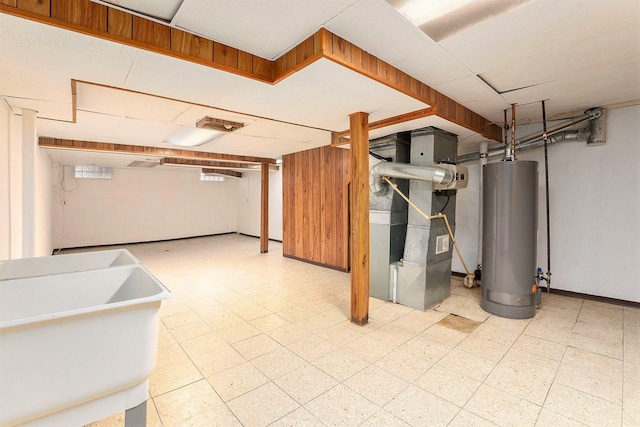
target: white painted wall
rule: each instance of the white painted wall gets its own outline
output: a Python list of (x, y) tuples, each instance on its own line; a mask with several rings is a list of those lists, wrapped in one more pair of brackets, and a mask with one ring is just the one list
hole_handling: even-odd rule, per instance
[[(233, 179), (222, 182), (201, 182), (198, 170), (141, 169), (125, 168), (113, 170), (113, 179), (73, 179), (73, 166), (59, 166), (59, 174), (64, 170), (64, 192), (59, 184), (55, 187), (53, 201), (54, 247), (75, 247), (160, 240), (232, 232), (237, 231), (237, 185)], [(66, 200), (67, 204), (63, 206), (61, 200)]]
[(21, 124), (21, 120), (19, 116), (11, 114), (9, 121), (9, 130), (10, 138), (9, 142), (10, 168), (9, 174), (10, 184), (10, 204), (11, 226), (11, 259), (22, 258), (22, 146), (21, 141), (22, 137)]
[[(11, 113), (5, 103), (0, 103), (0, 259), (14, 259), (22, 257), (23, 240), (22, 201), (23, 186), (22, 165), (22, 132), (21, 117)], [(37, 148), (35, 155), (35, 171), (34, 188), (35, 192), (34, 209), (34, 256), (46, 256), (51, 254), (53, 249), (52, 236), (52, 186), (54, 182), (52, 177), (51, 162), (45, 150)]]
[[(238, 180), (238, 232), (253, 236), (260, 236), (260, 230), (261, 176), (260, 172), (248, 171), (250, 172), (243, 172), (243, 177)], [(282, 173), (280, 169), (279, 171), (270, 172), (269, 177), (269, 238), (282, 241)]]
[(10, 259), (11, 255), (11, 226), (10, 181), (10, 152), (9, 148), (10, 144), (10, 118), (11, 114), (6, 102), (0, 99), (0, 260)]
[(36, 194), (35, 203), (35, 256), (44, 256), (51, 255), (53, 251), (53, 233), (52, 200), (55, 182), (52, 175), (52, 163), (45, 149), (37, 148), (36, 155), (35, 184), (35, 190)]
[[(585, 143), (568, 142), (549, 146), (551, 246), (552, 287), (564, 290), (631, 301), (640, 302), (640, 286), (636, 285), (637, 268), (640, 264), (640, 175), (637, 164), (640, 157), (640, 106), (632, 106), (608, 111), (606, 145), (587, 147)], [(478, 234), (477, 216), (478, 208), (478, 161), (464, 164), (470, 169), (470, 187), (457, 193), (456, 237), (468, 265), (474, 267), (477, 253), (476, 241)], [(544, 179), (544, 154), (542, 148), (518, 154), (518, 159), (539, 161), (539, 212), (538, 265), (546, 271), (546, 237)], [(540, 127), (518, 127), (518, 135), (527, 135)], [(464, 271), (454, 254), (453, 271)]]

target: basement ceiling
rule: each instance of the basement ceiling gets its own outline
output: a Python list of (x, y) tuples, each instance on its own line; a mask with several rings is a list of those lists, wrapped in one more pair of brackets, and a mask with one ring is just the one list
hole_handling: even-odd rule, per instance
[[(268, 59), (275, 59), (323, 27), (496, 123), (503, 121), (503, 111), (516, 102), (519, 124), (541, 121), (539, 101), (545, 99), (550, 119), (572, 116), (592, 107), (626, 105), (640, 102), (640, 3), (636, 0), (601, 1), (593, 0), (576, 1), (532, 0), (431, 38), (386, 0), (268, 1), (230, 0), (116, 0), (108, 2), (191, 32)], [(276, 158), (284, 154), (328, 144), (330, 132), (348, 129), (348, 115), (357, 111), (369, 112), (371, 122), (424, 108), (428, 105), (324, 58), (272, 85), (204, 66), (0, 13), (0, 94), (17, 116), (23, 107), (38, 110), (38, 131), (41, 136), (159, 146), (176, 127), (192, 126), (203, 115), (227, 114), (249, 124), (241, 130), (198, 148), (205, 151)], [(449, 121), (433, 116), (372, 131), (371, 138), (425, 126), (438, 126), (459, 136), (461, 153), (473, 151), (484, 138)], [(78, 89), (77, 122), (73, 121), (71, 80), (88, 82)], [(138, 96), (118, 94), (117, 88), (142, 93)], [(168, 104), (156, 96), (172, 98)], [(106, 91), (95, 84), (113, 87)]]

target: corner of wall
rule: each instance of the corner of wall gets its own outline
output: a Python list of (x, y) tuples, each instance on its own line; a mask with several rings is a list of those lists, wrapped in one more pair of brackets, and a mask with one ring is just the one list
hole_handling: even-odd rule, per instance
[(0, 259), (11, 259), (11, 209), (10, 150), (10, 110), (4, 101), (0, 100), (0, 199)]
[(38, 148), (36, 159), (36, 211), (35, 215), (36, 221), (36, 235), (35, 256), (44, 256), (51, 255), (53, 251), (53, 216), (52, 212), (53, 208), (52, 204), (53, 194), (52, 162), (45, 149)]

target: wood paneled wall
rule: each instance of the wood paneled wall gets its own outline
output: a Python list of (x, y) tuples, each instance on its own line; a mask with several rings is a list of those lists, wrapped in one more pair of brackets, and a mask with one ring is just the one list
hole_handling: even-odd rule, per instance
[(291, 154), (283, 156), (283, 255), (345, 271), (349, 271), (349, 201), (350, 163), (349, 150), (328, 146)]

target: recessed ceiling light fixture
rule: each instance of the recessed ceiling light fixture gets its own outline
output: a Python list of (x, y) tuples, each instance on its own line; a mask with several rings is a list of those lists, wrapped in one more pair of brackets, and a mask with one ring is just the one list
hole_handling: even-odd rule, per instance
[(196, 123), (197, 128), (214, 130), (224, 132), (232, 132), (243, 127), (244, 127), (244, 123), (236, 122), (209, 117), (205, 116)]
[(176, 145), (193, 147), (203, 145), (224, 134), (224, 132), (207, 129), (202, 129), (187, 127), (181, 127), (170, 135), (164, 142)]
[(408, 19), (417, 26), (436, 19), (442, 16), (452, 13), (458, 9), (474, 1), (475, 0), (430, 0), (426, 1), (422, 0), (386, 0)]

